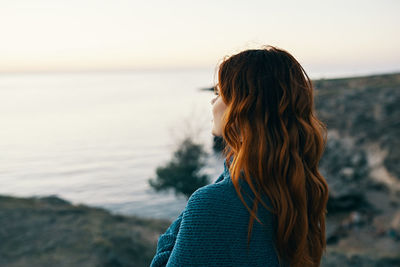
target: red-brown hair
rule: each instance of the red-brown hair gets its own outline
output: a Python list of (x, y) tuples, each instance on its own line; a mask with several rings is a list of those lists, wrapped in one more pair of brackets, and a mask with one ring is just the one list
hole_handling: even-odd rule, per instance
[[(313, 100), (313, 88), (311, 80), (297, 60), (289, 52), (270, 46), (260, 49), (247, 50), (226, 59), (220, 64), (218, 72), (218, 84), (221, 96), (227, 107), (223, 117), (223, 128), (222, 135), (226, 144), (224, 152), (234, 186), (241, 200), (250, 213), (250, 219), (248, 229), (248, 242), (249, 244), (254, 219), (262, 223), (256, 215), (259, 202), (273, 214), (276, 233), (275, 243), (279, 261), (287, 262), (291, 266), (319, 266), (322, 255), (326, 248), (325, 227), (326, 206), (328, 199), (328, 185), (317, 168), (326, 143), (326, 127), (315, 115)], [(255, 196), (252, 209), (248, 207), (240, 192), (239, 179), (244, 179), (249, 185)], [(265, 194), (270, 200), (272, 208), (262, 201), (261, 194)]]

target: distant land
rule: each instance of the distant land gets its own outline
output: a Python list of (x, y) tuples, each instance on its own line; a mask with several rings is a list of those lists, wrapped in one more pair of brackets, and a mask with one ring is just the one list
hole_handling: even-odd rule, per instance
[[(400, 99), (400, 73), (337, 79), (322, 79), (313, 81), (316, 92), (315, 102), (318, 116), (328, 127), (328, 141), (320, 167), (322, 173), (328, 182), (330, 190), (327, 220), (327, 253), (323, 258), (322, 266), (400, 266)], [(55, 196), (43, 198), (19, 198), (0, 195), (0, 266), (148, 266), (156, 250), (157, 239), (167, 228), (171, 222), (167, 220), (147, 219), (131, 216), (114, 215), (103, 209), (71, 204)]]

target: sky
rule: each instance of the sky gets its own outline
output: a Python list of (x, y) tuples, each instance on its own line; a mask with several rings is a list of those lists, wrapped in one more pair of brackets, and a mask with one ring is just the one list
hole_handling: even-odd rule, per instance
[(0, 0), (0, 72), (116, 70), (195, 68), (215, 68), (224, 57), (251, 48), (259, 48), (265, 45), (272, 45), (285, 49), (295, 56), (305, 68), (316, 74), (322, 75), (395, 72), (400, 70), (400, 0), (334, 0), (272, 1), (204, 0), (200, 1), (168, 0), (129, 1), (121, 0), (63, 0)]

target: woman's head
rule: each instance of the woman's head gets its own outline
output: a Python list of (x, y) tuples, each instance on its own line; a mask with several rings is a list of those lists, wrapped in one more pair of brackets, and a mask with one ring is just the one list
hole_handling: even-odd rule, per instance
[[(249, 237), (256, 211), (258, 201), (269, 209), (258, 197), (260, 192), (267, 194), (272, 204), (272, 211), (276, 220), (276, 244), (280, 257), (288, 261), (291, 266), (307, 266), (318, 265), (325, 247), (325, 217), (328, 194), (328, 186), (318, 170), (318, 163), (322, 155), (326, 138), (325, 126), (315, 116), (313, 104), (313, 89), (311, 81), (297, 60), (287, 52), (271, 46), (261, 49), (247, 50), (226, 59), (219, 66), (217, 86), (220, 100), (215, 100), (225, 105), (221, 114), (220, 133), (226, 144), (225, 156), (228, 160), (232, 159), (229, 169), (237, 192), (250, 213)], [(256, 195), (252, 212), (241, 197), (238, 183), (238, 179), (245, 179)]]

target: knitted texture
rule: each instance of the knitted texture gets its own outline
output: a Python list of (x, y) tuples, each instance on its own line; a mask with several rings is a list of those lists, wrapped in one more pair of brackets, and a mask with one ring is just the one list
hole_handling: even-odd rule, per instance
[[(223, 172), (215, 182), (200, 188), (191, 195), (184, 210), (173, 222), (163, 235), (158, 238), (157, 251), (151, 263), (150, 267), (167, 266), (177, 266), (181, 267), (192, 266), (279, 266), (274, 243), (273, 221), (272, 214), (259, 203), (257, 215), (264, 225), (262, 225), (255, 219), (254, 223), (249, 248), (247, 248), (247, 240), (248, 224), (250, 215), (238, 196), (234, 188), (225, 160)], [(246, 182), (241, 180), (242, 195), (251, 209), (254, 195)], [(268, 206), (270, 202), (264, 195), (263, 200)]]

